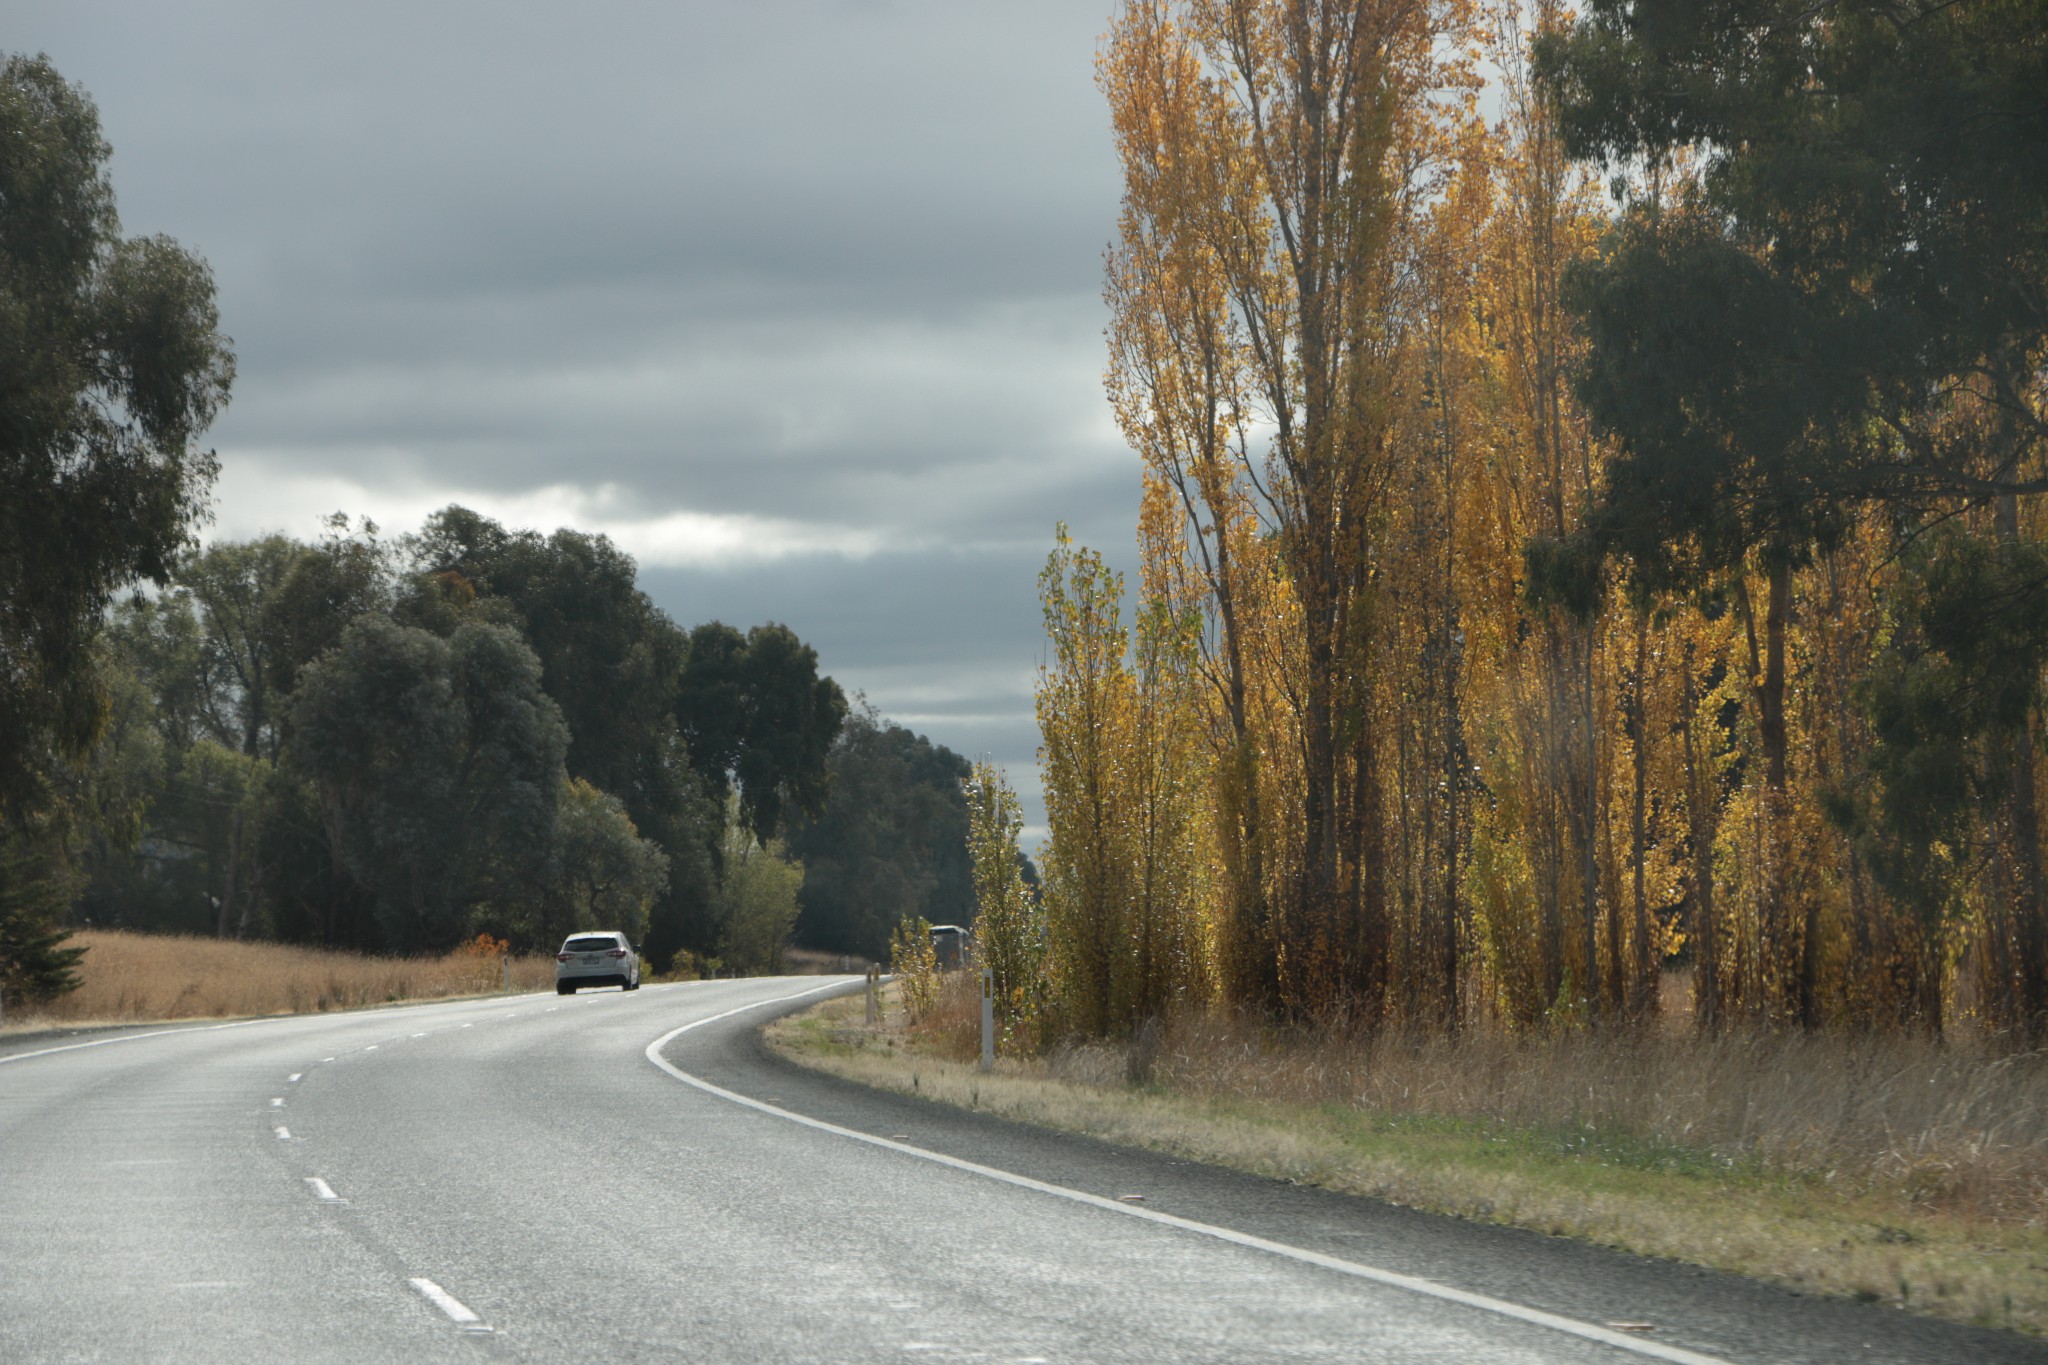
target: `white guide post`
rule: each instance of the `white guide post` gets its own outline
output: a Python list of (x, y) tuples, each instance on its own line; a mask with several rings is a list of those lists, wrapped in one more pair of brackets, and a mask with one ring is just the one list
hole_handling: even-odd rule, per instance
[(981, 972), (981, 1045), (980, 1070), (985, 1073), (992, 1071), (995, 1045), (993, 979), (992, 969), (984, 967)]

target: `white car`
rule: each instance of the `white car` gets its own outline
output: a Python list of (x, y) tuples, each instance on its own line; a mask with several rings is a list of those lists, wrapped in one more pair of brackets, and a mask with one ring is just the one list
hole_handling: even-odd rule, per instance
[(599, 931), (571, 935), (557, 954), (556, 978), (558, 995), (570, 995), (583, 985), (617, 985), (627, 991), (638, 990), (640, 982), (640, 964), (637, 955), (624, 934), (612, 931)]

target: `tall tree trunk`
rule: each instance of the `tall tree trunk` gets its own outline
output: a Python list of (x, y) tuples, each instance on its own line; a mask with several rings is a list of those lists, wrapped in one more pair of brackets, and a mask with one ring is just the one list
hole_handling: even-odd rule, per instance
[(1238, 845), (1232, 864), (1237, 876), (1230, 911), (1236, 926), (1227, 964), (1232, 1001), (1264, 1011), (1278, 1008), (1279, 1000), (1271, 909), (1264, 867), (1262, 810), (1257, 742), (1250, 725), (1247, 682), (1240, 625), (1240, 587), (1230, 546), (1229, 506), (1226, 499), (1207, 502), (1216, 545), (1212, 589), (1221, 621), (1226, 673), (1226, 707), (1232, 737), (1225, 765), (1236, 788), (1236, 800), (1223, 812), (1230, 825), (1224, 836)]
[[(2029, 706), (2020, 733), (2004, 746), (2007, 761), (2013, 766), (2007, 788), (2005, 822), (2009, 827), (2014, 866), (2013, 918), (2015, 922), (2014, 971), (2018, 978), (2015, 1002), (2020, 1025), (2028, 1036), (2037, 1039), (2048, 1029), (2048, 899), (2044, 899), (2044, 869), (2036, 774), (2041, 719), (2038, 706)], [(2001, 541), (2014, 542), (2019, 536), (2017, 497), (2003, 493), (1995, 504), (1995, 527)]]
[[(1465, 779), (1460, 686), (1460, 657), (1463, 640), (1452, 582), (1455, 513), (1453, 509), (1445, 540), (1446, 644), (1444, 767), (1446, 815), (1445, 859), (1438, 964), (1441, 1018), (1447, 1031), (1455, 1035), (1460, 1028), (1460, 796)], [(1446, 498), (1454, 510), (1455, 498)]]
[(1351, 873), (1354, 883), (1356, 933), (1350, 989), (1357, 1015), (1363, 1023), (1377, 1024), (1385, 1013), (1389, 981), (1392, 929), (1388, 912), (1385, 870), (1385, 827), (1378, 763), (1378, 728), (1366, 717), (1361, 719), (1361, 734), (1355, 749), (1354, 785), (1355, 851)]
[(229, 935), (230, 922), (237, 891), (243, 835), (244, 814), (239, 803), (231, 816), (229, 845), (222, 897), (217, 914), (217, 938), (225, 940)]
[(1712, 755), (1703, 748), (1695, 716), (1703, 699), (1699, 690), (1693, 641), (1687, 640), (1683, 649), (1684, 703), (1681, 709), (1681, 736), (1685, 751), (1690, 857), (1690, 933), (1696, 960), (1694, 999), (1696, 1025), (1708, 1034), (1718, 1030), (1721, 987), (1718, 930), (1714, 901), (1713, 852), (1718, 830), (1719, 779), (1710, 766)]
[(1633, 786), (1631, 820), (1631, 856), (1633, 919), (1633, 968), (1628, 1007), (1631, 1017), (1641, 1020), (1655, 1009), (1654, 968), (1651, 955), (1645, 867), (1647, 852), (1647, 780), (1648, 766), (1646, 708), (1648, 612), (1637, 612), (1634, 669), (1630, 714)]
[(1759, 642), (1752, 607), (1745, 589), (1736, 594), (1744, 615), (1752, 666), (1750, 694), (1755, 708), (1764, 769), (1762, 842), (1759, 851), (1766, 880), (1761, 888), (1762, 938), (1757, 961), (1751, 965), (1752, 979), (1762, 1006), (1781, 1017), (1787, 1006), (1804, 1028), (1817, 1026), (1816, 983), (1809, 972), (1817, 969), (1817, 952), (1810, 959), (1804, 944), (1809, 934), (1818, 934), (1817, 909), (1810, 892), (1802, 895), (1797, 958), (1792, 960), (1790, 887), (1786, 864), (1790, 858), (1787, 737), (1785, 713), (1786, 633), (1790, 610), (1791, 568), (1783, 556), (1773, 556), (1767, 567), (1767, 598), (1763, 634)]
[(1598, 737), (1594, 687), (1595, 641), (1591, 624), (1582, 628), (1581, 694), (1580, 729), (1584, 745), (1581, 832), (1581, 894), (1587, 979), (1584, 985), (1589, 1017), (1597, 1019), (1602, 1012), (1604, 986), (1598, 952), (1599, 901), (1596, 850), (1599, 827)]
[(1336, 603), (1327, 598), (1334, 556), (1316, 546), (1302, 578), (1303, 616), (1308, 635), (1305, 715), (1302, 720), (1304, 845), (1301, 876), (1285, 933), (1290, 965), (1286, 990), (1293, 1010), (1313, 1012), (1334, 1002), (1314, 998), (1317, 979), (1328, 979), (1328, 954), (1348, 946), (1351, 936), (1340, 927), (1343, 919), (1338, 872), (1342, 843), (1338, 826), (1340, 811), (1335, 694), (1340, 656), (1336, 638)]
[(1791, 570), (1787, 563), (1775, 562), (1769, 568), (1762, 677), (1756, 692), (1759, 715), (1759, 732), (1764, 751), (1766, 785), (1781, 797), (1787, 790), (1787, 734), (1784, 705), (1785, 687), (1785, 644), (1790, 602)]

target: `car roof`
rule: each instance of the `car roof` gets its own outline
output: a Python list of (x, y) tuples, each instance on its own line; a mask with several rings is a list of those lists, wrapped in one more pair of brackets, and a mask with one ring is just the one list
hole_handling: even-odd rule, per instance
[(567, 936), (566, 942), (576, 938), (607, 937), (624, 941), (626, 937), (622, 932), (597, 930), (595, 931), (578, 931)]

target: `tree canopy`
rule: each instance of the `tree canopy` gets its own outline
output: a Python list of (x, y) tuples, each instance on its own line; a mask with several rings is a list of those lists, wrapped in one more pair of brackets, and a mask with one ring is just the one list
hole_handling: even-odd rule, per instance
[(845, 697), (833, 679), (818, 676), (816, 653), (785, 626), (773, 623), (755, 627), (745, 634), (714, 620), (692, 630), (674, 708), (693, 759), (722, 796), (736, 789), (744, 822), (763, 842), (775, 836), (790, 815), (818, 813), (829, 787), (825, 761), (846, 714)]
[[(722, 857), (732, 838), (717, 798), (747, 773), (757, 800), (773, 795), (777, 820), (827, 789), (830, 775), (804, 757), (839, 690), (816, 672), (816, 655), (781, 626), (753, 633), (765, 645), (750, 661), (745, 637), (720, 627), (705, 638), (739, 638), (736, 695), (745, 726), (714, 772), (695, 761), (678, 719), (691, 638), (639, 590), (635, 562), (602, 535), (510, 529), (457, 505), (433, 515), (419, 533), (385, 541), (375, 525), (335, 514), (314, 543), (280, 535), (215, 543), (177, 557), (164, 591), (132, 594), (110, 613), (98, 671), (116, 705), (96, 746), (61, 775), (86, 813), (79, 840), (52, 843), (77, 867), (52, 884), (72, 917), (131, 927), (276, 937), (370, 950), (420, 950), (484, 930), (525, 948), (550, 946), (591, 915), (632, 934), (658, 967), (684, 952), (717, 957), (735, 933)], [(777, 733), (784, 715), (813, 727), (811, 740)]]
[[(2048, 326), (2048, 59), (2038, 39), (2046, 15), (2038, 3), (1908, 6), (1597, 0), (1580, 23), (1539, 43), (1537, 65), (1554, 94), (1567, 150), (1617, 169), (1648, 168), (1611, 246), (1576, 271), (1575, 299), (1592, 345), (1578, 388), (1596, 421), (1620, 439), (1600, 526), (1634, 562), (1655, 571), (1690, 548), (1714, 571), (1751, 545), (1793, 556), (1842, 527), (1847, 507), (1876, 498), (1916, 511), (1942, 498), (2048, 491), (2048, 478), (2020, 476), (2048, 447), (2048, 421), (2031, 400)], [(1982, 400), (1996, 416), (1989, 426), (1960, 431), (1950, 419), (1961, 395)]]
[(332, 844), (351, 875), (372, 892), (387, 941), (396, 947), (445, 949), (465, 935), (476, 906), (513, 899), (546, 874), (569, 734), (558, 709), (541, 687), (539, 661), (513, 630), (484, 623), (465, 623), (447, 639), (370, 614), (349, 625), (336, 648), (305, 670), (293, 706), (293, 761), (313, 782)]
[(204, 262), (166, 237), (123, 238), (96, 108), (82, 89), (64, 81), (45, 58), (16, 55), (0, 66), (0, 820), (35, 801), (51, 754), (77, 755), (90, 743), (105, 712), (91, 654), (102, 614), (117, 592), (138, 577), (164, 582), (205, 503), (216, 462), (194, 444), (227, 399), (235, 367), (229, 341), (219, 330), (212, 278)]
[(803, 941), (814, 947), (882, 960), (896, 922), (906, 916), (920, 916), (932, 922), (966, 924), (974, 917), (974, 901), (967, 860), (967, 809), (961, 783), (970, 774), (967, 761), (947, 748), (888, 721), (864, 703), (853, 707), (826, 760), (829, 789), (821, 811), (794, 821), (786, 842), (805, 867), (798, 931)]

